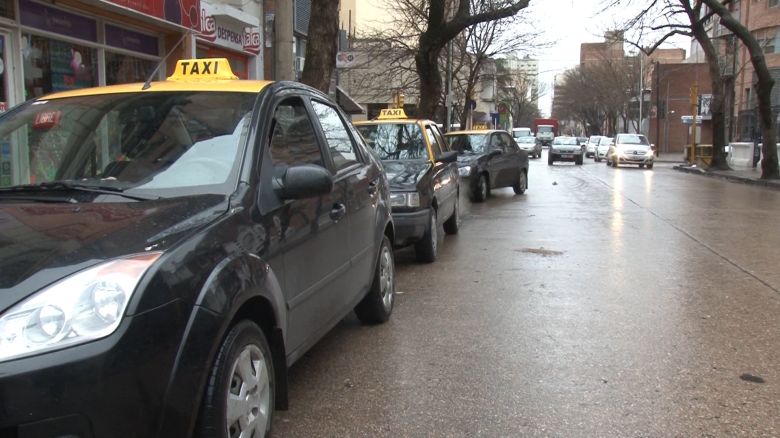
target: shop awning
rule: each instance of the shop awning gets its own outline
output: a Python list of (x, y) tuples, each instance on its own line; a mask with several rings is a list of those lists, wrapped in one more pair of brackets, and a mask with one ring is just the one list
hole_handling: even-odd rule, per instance
[(336, 101), (339, 105), (346, 113), (351, 114), (365, 114), (365, 109), (357, 102), (345, 91), (340, 87), (336, 85)]

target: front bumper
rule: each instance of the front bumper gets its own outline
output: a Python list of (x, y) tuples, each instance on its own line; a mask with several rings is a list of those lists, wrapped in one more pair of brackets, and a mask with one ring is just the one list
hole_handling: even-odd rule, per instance
[(429, 212), (426, 208), (422, 210), (407, 212), (403, 212), (391, 211), (394, 226), (395, 236), (394, 246), (399, 247), (408, 245), (420, 240), (426, 232), (429, 222)]
[(654, 160), (654, 155), (627, 155), (620, 154), (618, 157), (618, 164), (652, 164)]
[[(182, 333), (171, 324), (171, 314), (180, 312), (175, 302), (146, 313), (126, 318), (115, 333), (103, 339), (34, 356), (11, 360), (0, 364), (0, 432), (0, 436), (52, 438), (66, 436), (83, 438), (100, 437), (157, 437), (164, 410), (165, 397), (179, 344), (175, 341)], [(181, 406), (181, 415), (196, 414), (185, 406)], [(187, 435), (187, 431), (181, 430), (181, 436)]]
[(596, 149), (596, 156), (600, 158), (606, 158), (606, 157), (608, 150), (606, 149), (602, 150)]

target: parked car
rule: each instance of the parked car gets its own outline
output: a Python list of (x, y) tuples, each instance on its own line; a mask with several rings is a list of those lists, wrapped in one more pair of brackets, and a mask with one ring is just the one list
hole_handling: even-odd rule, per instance
[(447, 234), (457, 234), (460, 225), (459, 206), (459, 178), (456, 152), (450, 150), (435, 123), (429, 120), (408, 119), (401, 109), (396, 115), (381, 115), (377, 120), (357, 122), (355, 126), (382, 162), (390, 182), (392, 215), (395, 226), (394, 245), (400, 247), (414, 244), (417, 260), (424, 262), (433, 262), (438, 255), (439, 231), (442, 227)]
[(274, 409), (287, 404), (287, 369), (352, 309), (365, 324), (383, 323), (390, 317), (395, 299), (389, 185), (380, 165), (336, 104), (327, 95), (299, 83), (237, 80), (227, 59), (180, 60), (167, 81), (72, 90), (32, 99), (0, 116), (0, 139), (23, 153), (24, 170), (0, 188), (0, 384), (0, 435), (98, 437), (269, 436)]
[(537, 142), (533, 136), (524, 136), (526, 137), (515, 138), (516, 142), (520, 149), (526, 151), (530, 157), (540, 158), (542, 153), (542, 148), (541, 143)]
[(576, 137), (569, 137), (559, 136), (554, 139), (548, 152), (548, 165), (552, 165), (556, 161), (572, 161), (577, 165), (582, 165), (584, 160), (585, 152), (585, 146), (580, 144)]
[(653, 147), (644, 135), (640, 134), (617, 134), (607, 153), (607, 164), (617, 168), (621, 164), (634, 164), (642, 168), (646, 166), (648, 169), (652, 169), (654, 164), (654, 152)]
[(613, 137), (606, 137), (602, 136), (599, 140), (596, 148), (596, 152), (594, 158), (596, 162), (600, 162), (601, 160), (606, 158), (610, 145), (613, 143), (614, 139)]
[(528, 153), (520, 149), (508, 133), (501, 130), (480, 130), (478, 131), (459, 131), (446, 134), (445, 137), (451, 148), (458, 152), (458, 163), (460, 175), (463, 179), (463, 184), (468, 186), (472, 201), (483, 202), (490, 194), (491, 189), (503, 187), (512, 187), (516, 194), (523, 194), (528, 186)]
[(596, 149), (600, 140), (602, 136), (598, 135), (594, 135), (589, 137), (586, 145), (586, 157), (596, 157)]

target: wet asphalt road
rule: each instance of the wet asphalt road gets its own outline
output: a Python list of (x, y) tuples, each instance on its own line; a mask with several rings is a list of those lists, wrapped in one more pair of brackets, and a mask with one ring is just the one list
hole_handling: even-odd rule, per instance
[(275, 413), (274, 437), (569, 436), (780, 436), (780, 191), (680, 173), (659, 162), (652, 171), (632, 167), (613, 169), (588, 159), (583, 167), (560, 163), (548, 168), (545, 157), (531, 161), (528, 192), (516, 197), (510, 189), (496, 190), (486, 204), (461, 203), (465, 218), (459, 235), (445, 238), (438, 261), (429, 265), (416, 264), (409, 249), (396, 252), (398, 297), (392, 321), (382, 326), (363, 327), (352, 317), (346, 319), (290, 370), (290, 411)]

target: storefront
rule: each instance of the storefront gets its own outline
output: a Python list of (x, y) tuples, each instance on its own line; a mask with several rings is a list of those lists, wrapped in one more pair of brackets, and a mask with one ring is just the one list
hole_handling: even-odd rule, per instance
[(262, 67), (260, 23), (259, 19), (260, 13), (254, 15), (225, 4), (213, 4), (201, 1), (201, 34), (197, 37), (196, 56), (200, 58), (224, 57), (228, 59), (235, 74), (242, 79), (261, 79), (263, 72)]
[[(63, 0), (56, 3), (27, 0), (0, 0), (0, 113), (23, 101), (53, 92), (88, 87), (133, 82), (142, 82), (148, 79), (167, 52), (172, 51), (177, 55), (195, 56), (194, 33), (200, 30), (200, 4), (198, 0), (80, 0)], [(22, 149), (3, 138), (0, 142), (0, 185), (14, 183), (29, 159)], [(164, 64), (154, 79), (162, 79), (167, 71)]]

